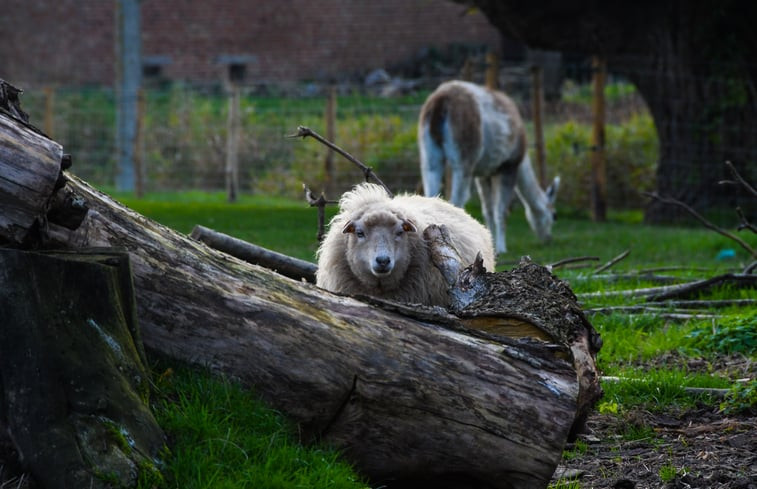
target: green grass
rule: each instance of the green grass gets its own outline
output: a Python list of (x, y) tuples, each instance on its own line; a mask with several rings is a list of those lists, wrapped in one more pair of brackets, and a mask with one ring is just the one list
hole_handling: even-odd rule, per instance
[(148, 489), (155, 486), (182, 489), (259, 488), (328, 488), (341, 489), (362, 488), (367, 487), (349, 465), (340, 460), (338, 452), (321, 446), (304, 447), (296, 437), (296, 428), (280, 414), (269, 409), (248, 390), (233, 381), (183, 366), (167, 367), (163, 361), (157, 376), (153, 407), (157, 420), (169, 437), (169, 447), (163, 454), (162, 480), (154, 477), (144, 481), (139, 488)]
[[(630, 256), (614, 267), (613, 271), (656, 267), (674, 264), (689, 268), (700, 267), (719, 269), (736, 266), (748, 260), (747, 253), (733, 244), (728, 238), (700, 228), (650, 226), (641, 223), (641, 213), (628, 211), (616, 214), (611, 213), (607, 222), (595, 223), (575, 212), (565, 216), (559, 215), (553, 230), (552, 243), (541, 243), (530, 230), (524, 216), (522, 208), (516, 208), (507, 221), (507, 237), (508, 253), (500, 257), (503, 264), (500, 268), (511, 267), (521, 255), (529, 255), (537, 262), (544, 264), (575, 256), (597, 256), (601, 265), (629, 248)], [(303, 259), (315, 260), (317, 217), (316, 210), (303, 201), (257, 196), (242, 196), (236, 204), (227, 203), (223, 193), (173, 192), (149, 194), (141, 200), (125, 194), (115, 194), (116, 198), (131, 208), (183, 233), (189, 233), (195, 224), (199, 224), (262, 246)], [(728, 261), (717, 261), (718, 251), (726, 248), (735, 250), (735, 257)], [(474, 204), (467, 208), (475, 216), (481, 219), (479, 211)], [(334, 207), (328, 207), (326, 213), (330, 217), (337, 211)]]
[[(338, 455), (322, 448), (302, 449), (291, 428), (279, 415), (265, 410), (251, 394), (228, 380), (211, 378), (208, 374), (180, 370), (161, 386), (156, 407), (161, 423), (170, 435), (170, 453), (166, 458), (164, 487), (361, 487), (361, 481), (338, 461)], [(626, 312), (590, 315), (590, 319), (605, 343), (597, 358), (603, 375), (621, 377), (621, 382), (603, 382), (605, 394), (597, 409), (606, 415), (621, 416), (636, 408), (660, 411), (673, 407), (685, 408), (704, 403), (735, 413), (757, 409), (757, 382), (736, 385), (735, 379), (687, 368), (687, 359), (707, 358), (719, 355), (742, 355), (757, 361), (757, 311), (745, 308), (726, 308), (707, 311), (718, 315), (717, 319), (672, 320), (658, 314), (633, 314)], [(530, 255), (536, 262), (545, 264), (576, 256), (596, 256), (598, 260), (581, 269), (557, 268), (555, 274), (568, 281), (579, 297), (587, 293), (616, 291), (658, 285), (630, 272), (660, 267), (676, 267), (659, 273), (685, 278), (708, 277), (729, 270), (738, 270), (750, 261), (748, 254), (725, 237), (698, 227), (665, 227), (644, 225), (639, 211), (611, 212), (606, 223), (593, 223), (580, 212), (562, 212), (553, 230), (553, 242), (541, 244), (529, 229), (521, 209), (516, 209), (508, 221), (508, 253), (500, 257), (499, 270), (512, 267), (521, 255)], [(183, 233), (189, 233), (195, 225), (200, 224), (262, 246), (306, 260), (315, 261), (317, 213), (303, 201), (243, 195), (236, 204), (227, 203), (223, 193), (186, 192), (151, 194), (141, 199), (118, 193), (115, 198), (137, 211)], [(596, 296), (584, 299), (584, 308), (642, 304), (642, 299)], [(704, 298), (754, 298), (754, 291), (723, 287), (704, 294)], [(724, 399), (686, 392), (685, 387), (731, 388), (731, 395)], [(592, 269), (627, 250), (632, 253), (600, 277), (592, 275)], [(651, 437), (649, 427), (636, 425), (630, 432), (618, 434), (627, 439)], [(735, 249), (735, 258), (725, 261), (716, 259), (722, 249)], [(581, 487), (576, 481), (564, 481), (550, 487)], [(468, 210), (480, 219), (480, 211), (472, 204)], [(741, 236), (755, 246), (755, 236)], [(614, 274), (628, 277), (609, 281), (608, 277)], [(281, 442), (281, 451), (270, 451)], [(335, 470), (342, 476), (332, 476), (330, 470)], [(671, 357), (676, 364), (664, 363)], [(330, 207), (328, 217), (337, 211)]]

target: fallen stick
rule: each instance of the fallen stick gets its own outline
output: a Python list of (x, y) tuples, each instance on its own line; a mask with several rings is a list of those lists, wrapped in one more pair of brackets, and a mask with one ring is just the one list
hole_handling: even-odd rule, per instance
[(757, 250), (754, 249), (747, 243), (739, 237), (714, 224), (702, 216), (695, 210), (685, 203), (676, 199), (667, 197), (663, 197), (655, 193), (645, 192), (643, 194), (654, 199), (659, 201), (664, 204), (670, 204), (678, 206), (682, 208), (699, 221), (707, 228), (712, 230), (736, 242), (749, 253), (752, 257), (757, 258)]
[[(697, 394), (712, 395), (713, 397), (724, 398), (730, 391), (730, 389), (722, 388), (704, 388), (696, 387), (680, 386), (686, 393), (693, 394)], [(609, 376), (602, 376), (600, 381), (605, 382), (617, 383), (624, 382), (637, 382), (644, 383), (649, 382), (650, 379)]]
[(551, 269), (559, 268), (568, 264), (587, 261), (599, 261), (599, 257), (591, 256), (581, 256), (579, 257), (569, 257), (547, 265), (546, 266)]
[(283, 275), (296, 280), (305, 280), (311, 283), (315, 283), (315, 275), (317, 268), (315, 264), (270, 250), (213, 230), (200, 225), (196, 225), (189, 237), (202, 242), (211, 247), (252, 264), (259, 265), (278, 272)]
[(752, 287), (757, 287), (757, 276), (731, 273), (727, 273), (710, 278), (684, 284), (616, 291), (601, 291), (589, 293), (577, 294), (582, 299), (600, 297), (644, 297), (648, 301), (652, 302), (661, 301), (678, 297), (684, 297), (716, 285), (727, 283), (735, 286)]
[(591, 274), (597, 274), (602, 272), (610, 268), (627, 257), (630, 253), (630, 249), (625, 251), (612, 259), (605, 264), (595, 269)]
[(684, 311), (667, 309), (663, 307), (631, 306), (610, 306), (606, 307), (584, 309), (586, 314), (610, 314), (620, 312), (627, 314), (647, 314), (654, 315), (661, 318), (673, 320), (706, 319), (710, 319), (720, 317), (716, 314), (700, 313), (693, 313), (690, 311)]

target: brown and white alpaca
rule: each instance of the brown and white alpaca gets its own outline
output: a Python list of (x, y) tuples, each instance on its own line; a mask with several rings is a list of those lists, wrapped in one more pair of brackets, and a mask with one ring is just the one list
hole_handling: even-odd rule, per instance
[(508, 207), (515, 193), (523, 203), (528, 222), (538, 237), (545, 241), (549, 240), (554, 219), (554, 203), (559, 184), (558, 176), (546, 190), (542, 190), (535, 176), (528, 153), (525, 127), (515, 103), (503, 93), (465, 81), (450, 81), (442, 84), (427, 98), (420, 112), (418, 131), (421, 170), (425, 196), (439, 196), (445, 171), (445, 161), (451, 171), (451, 185), (450, 202), (462, 208), (469, 199), (471, 183), (475, 179), (486, 223), (493, 235), (496, 253), (506, 253), (505, 220)]

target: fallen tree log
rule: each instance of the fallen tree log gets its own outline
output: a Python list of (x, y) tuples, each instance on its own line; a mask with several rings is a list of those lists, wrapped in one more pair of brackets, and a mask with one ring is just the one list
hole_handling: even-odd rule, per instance
[[(376, 483), (389, 485), (403, 481), (436, 481), (437, 487), (466, 483), (498, 488), (546, 488), (579, 412), (580, 384), (570, 349), (529, 337), (513, 338), (491, 332), (476, 332), (445, 311), (385, 303), (380, 307), (354, 298), (338, 296), (221, 253), (131, 211), (68, 173), (64, 186), (59, 189), (86, 201), (90, 211), (75, 231), (46, 220), (46, 203), (54, 200), (48, 188), (35, 191), (29, 209), (40, 209), (33, 222), (13, 223), (13, 234), (0, 229), (2, 239), (15, 244), (31, 242), (73, 250), (95, 247), (118, 247), (128, 251), (132, 266), (144, 346), (180, 360), (211, 367), (250, 384), (272, 405), (300, 424), (304, 436), (339, 446), (356, 467)], [(33, 168), (42, 182), (60, 173), (60, 166), (53, 157)], [(0, 132), (11, 122), (0, 113)], [(8, 186), (8, 180), (0, 180), (0, 187)]]

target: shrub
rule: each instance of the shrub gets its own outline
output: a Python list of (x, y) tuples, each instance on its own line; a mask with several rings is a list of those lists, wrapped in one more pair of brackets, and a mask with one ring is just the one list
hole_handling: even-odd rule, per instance
[[(606, 125), (605, 148), (607, 174), (607, 205), (614, 209), (630, 209), (643, 207), (643, 198), (641, 193), (655, 189), (655, 175), (658, 151), (658, 144), (652, 117), (647, 114), (634, 114), (623, 124)], [(560, 174), (562, 182), (558, 198), (563, 205), (578, 209), (588, 209), (590, 204), (591, 176), (590, 154), (591, 126), (573, 121), (569, 121), (550, 128), (545, 135), (545, 144), (550, 174)]]

